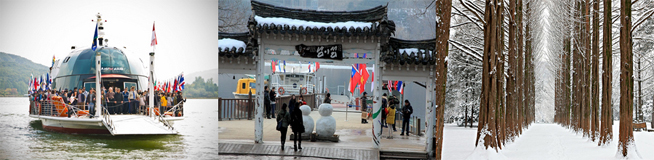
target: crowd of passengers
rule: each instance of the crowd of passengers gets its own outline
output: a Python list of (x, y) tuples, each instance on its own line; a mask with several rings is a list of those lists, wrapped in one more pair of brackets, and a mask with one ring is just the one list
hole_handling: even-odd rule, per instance
[[(107, 89), (103, 88), (101, 94), (101, 102), (103, 107), (106, 108), (109, 114), (145, 114), (148, 112), (149, 100), (149, 95), (148, 90), (144, 91), (138, 90), (133, 86), (126, 90), (121, 91), (121, 88), (117, 87), (110, 87)], [(65, 89), (61, 90), (41, 90), (31, 93), (29, 97), (31, 102), (38, 102), (33, 104), (37, 106), (34, 108), (40, 108), (43, 106), (51, 105), (51, 101), (53, 97), (58, 96), (62, 98), (63, 102), (69, 106), (68, 112), (69, 118), (74, 109), (71, 108), (74, 107), (80, 110), (88, 110), (91, 118), (95, 115), (96, 92), (94, 87), (87, 91), (85, 87), (79, 89), (76, 87), (72, 90)], [(183, 112), (183, 103), (186, 101), (181, 91), (171, 92), (155, 91), (154, 106), (155, 112), (159, 106), (159, 113), (162, 114), (177, 105), (179, 105), (173, 114), (177, 116), (182, 116)], [(52, 114), (57, 113), (54, 106), (52, 109)], [(34, 113), (31, 106), (30, 108), (30, 113)], [(40, 114), (45, 113), (42, 109)]]

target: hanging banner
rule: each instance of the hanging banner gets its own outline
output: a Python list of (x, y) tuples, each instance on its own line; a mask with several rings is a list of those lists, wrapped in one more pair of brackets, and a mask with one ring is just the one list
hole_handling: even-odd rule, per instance
[(310, 58), (332, 59), (333, 60), (342, 60), (343, 58), (342, 46), (341, 44), (329, 45), (307, 46), (302, 44), (295, 46), (296, 50), (297, 50), (301, 57)]

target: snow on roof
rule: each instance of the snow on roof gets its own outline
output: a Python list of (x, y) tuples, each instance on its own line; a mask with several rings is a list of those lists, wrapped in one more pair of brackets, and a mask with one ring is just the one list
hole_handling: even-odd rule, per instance
[(358, 27), (362, 28), (367, 27), (371, 27), (373, 23), (369, 22), (359, 22), (355, 21), (339, 22), (333, 23), (317, 22), (301, 20), (288, 18), (272, 17), (265, 17), (255, 16), (255, 20), (259, 23), (265, 24), (269, 24), (273, 23), (276, 25), (283, 25), (285, 24), (291, 26), (297, 26), (297, 27), (301, 26), (314, 28), (313, 27), (321, 28), (322, 27), (328, 28), (329, 27), (336, 28), (336, 27), (340, 28), (344, 27), (348, 28), (352, 27), (356, 28)]
[(243, 41), (235, 40), (237, 39), (226, 38), (222, 38), (224, 39), (219, 39), (218, 43), (218, 47), (221, 48), (225, 49), (234, 47), (237, 48), (245, 48), (246, 46), (246, 45)]

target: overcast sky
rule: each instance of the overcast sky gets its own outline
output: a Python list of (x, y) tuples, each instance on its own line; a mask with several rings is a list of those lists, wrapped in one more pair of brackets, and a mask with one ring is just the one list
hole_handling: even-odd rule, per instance
[(155, 66), (157, 78), (162, 79), (172, 78), (182, 72), (186, 74), (218, 68), (218, 0), (113, 0), (109, 1), (79, 0), (0, 0), (0, 52), (4, 52), (19, 55), (40, 64), (50, 67), (53, 55), (58, 59), (63, 58), (70, 53), (70, 46), (85, 47), (91, 47), (95, 24), (96, 14), (100, 12), (105, 20), (105, 38), (109, 39), (109, 46), (125, 47), (145, 62), (149, 60), (148, 53), (152, 51), (150, 44), (153, 22), (156, 21), (156, 32), (158, 43), (156, 47)]

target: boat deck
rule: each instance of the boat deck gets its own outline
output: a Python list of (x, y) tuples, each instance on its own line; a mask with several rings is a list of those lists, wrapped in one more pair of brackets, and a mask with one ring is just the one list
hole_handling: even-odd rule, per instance
[(111, 135), (157, 135), (174, 134), (178, 134), (178, 132), (172, 129), (166, 127), (160, 122), (154, 119), (147, 116), (141, 115), (110, 115), (113, 122), (115, 129), (111, 131)]

